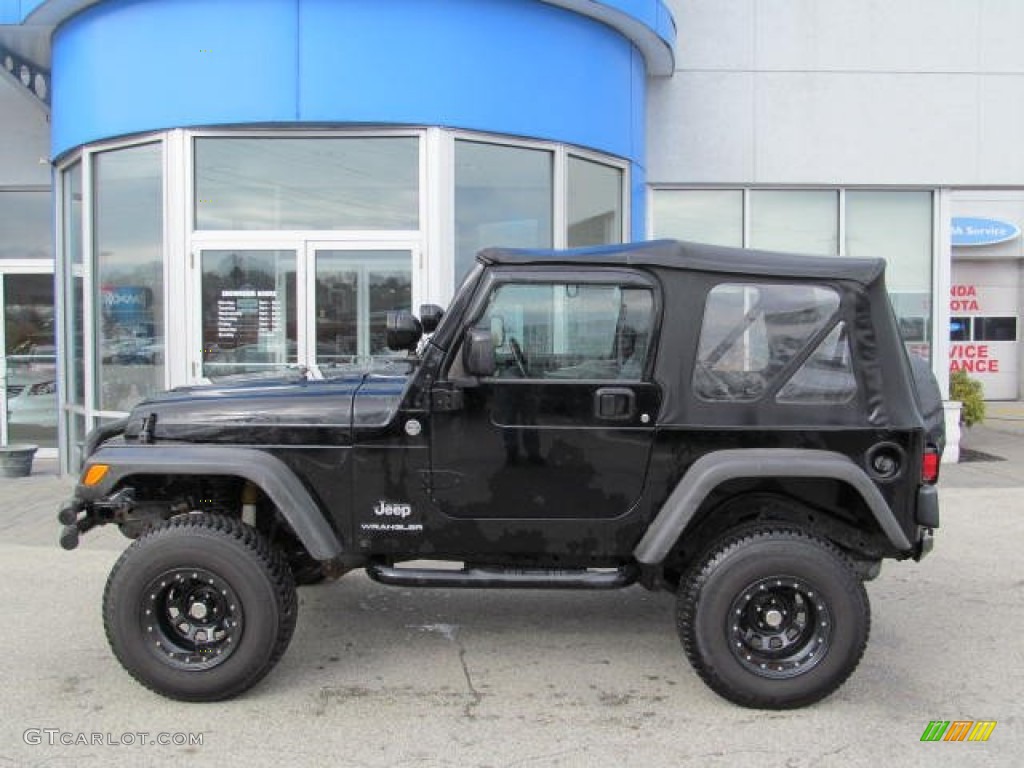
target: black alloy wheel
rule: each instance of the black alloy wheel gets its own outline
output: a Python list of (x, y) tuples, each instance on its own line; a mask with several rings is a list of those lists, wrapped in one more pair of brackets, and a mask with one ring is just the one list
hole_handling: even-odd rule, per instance
[(124, 552), (110, 573), (102, 608), (109, 645), (124, 668), (143, 685), (169, 698), (191, 701), (215, 701), (238, 695), (255, 684), (269, 672), (287, 648), (296, 624), (297, 603), (293, 578), (283, 554), (254, 529), (233, 518), (210, 514), (193, 514), (172, 519), (147, 531)]
[(870, 608), (865, 590), (848, 559), (830, 543), (798, 529), (772, 526), (755, 528), (722, 539), (679, 585), (676, 622), (687, 657), (704, 682), (722, 697), (746, 707), (784, 709), (809, 705), (831, 694), (850, 676), (863, 654), (870, 628)]

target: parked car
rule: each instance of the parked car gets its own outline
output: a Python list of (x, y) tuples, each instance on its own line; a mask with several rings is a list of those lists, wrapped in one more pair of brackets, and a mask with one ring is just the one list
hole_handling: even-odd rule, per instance
[(485, 250), (444, 314), (437, 306), (393, 314), (388, 320), (388, 346), (408, 353), (400, 369), (350, 372), (315, 381), (300, 375), (176, 389), (138, 404), (127, 418), (91, 434), (75, 495), (60, 513), (63, 546), (71, 549), (95, 525), (114, 524), (135, 540), (111, 571), (102, 605), (106, 634), (118, 660), (141, 684), (172, 698), (201, 701), (237, 696), (266, 675), (286, 649), (296, 622), (296, 586), (362, 568), (378, 582), (402, 587), (611, 589), (636, 584), (677, 594), (676, 623), (685, 653), (708, 687), (739, 705), (775, 709), (807, 705), (828, 696), (854, 672), (867, 643), (871, 614), (864, 583), (877, 575), (883, 560), (919, 560), (930, 551), (939, 520), (937, 488), (943, 416), (922, 400), (886, 291), (882, 260), (814, 258), (664, 241), (575, 251)]
[(47, 427), (55, 427), (57, 423), (58, 404), (57, 399), (57, 384), (55, 380), (47, 380), (23, 385), (18, 393), (8, 399), (8, 423), (14, 425), (27, 425)]

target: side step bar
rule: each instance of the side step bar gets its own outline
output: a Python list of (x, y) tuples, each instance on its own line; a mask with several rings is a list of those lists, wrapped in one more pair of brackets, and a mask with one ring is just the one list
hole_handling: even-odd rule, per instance
[(468, 566), (459, 570), (419, 568), (401, 568), (375, 564), (365, 567), (370, 579), (386, 585), (412, 587), (469, 588), (581, 589), (596, 590), (609, 590), (628, 586), (638, 580), (639, 568), (634, 565), (627, 565), (614, 570), (589, 570), (533, 569), (496, 567)]

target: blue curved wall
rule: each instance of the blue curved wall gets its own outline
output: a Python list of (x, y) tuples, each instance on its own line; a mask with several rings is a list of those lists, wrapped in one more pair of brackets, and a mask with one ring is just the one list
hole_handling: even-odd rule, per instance
[(533, 0), (212, 0), (113, 0), (90, 8), (57, 28), (53, 49), (53, 151), (56, 156), (80, 144), (128, 133), (180, 126), (259, 122), (349, 122), (444, 125), (567, 141), (635, 159), (641, 157), (645, 81), (642, 57), (628, 40), (597, 21)]

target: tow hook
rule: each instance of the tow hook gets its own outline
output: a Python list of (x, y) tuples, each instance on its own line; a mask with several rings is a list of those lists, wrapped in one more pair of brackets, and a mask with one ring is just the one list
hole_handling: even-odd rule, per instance
[(72, 550), (78, 546), (80, 533), (79, 522), (85, 522), (88, 518), (78, 519), (84, 507), (80, 501), (73, 499), (60, 508), (57, 516), (59, 522), (63, 524), (59, 540), (60, 546), (66, 550)]
[[(105, 500), (94, 502), (90, 506), (75, 498), (63, 506), (58, 513), (58, 521), (63, 524), (59, 540), (60, 546), (66, 550), (72, 550), (78, 547), (80, 536), (98, 525), (114, 520), (118, 516), (131, 511), (135, 503), (133, 488), (125, 487)], [(87, 512), (83, 517), (82, 511)]]
[(86, 517), (73, 524), (64, 525), (60, 535), (59, 542), (62, 548), (69, 551), (75, 549), (79, 543), (79, 538), (81, 534), (86, 532), (97, 525), (96, 519), (90, 517)]

